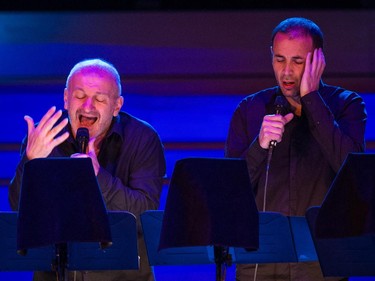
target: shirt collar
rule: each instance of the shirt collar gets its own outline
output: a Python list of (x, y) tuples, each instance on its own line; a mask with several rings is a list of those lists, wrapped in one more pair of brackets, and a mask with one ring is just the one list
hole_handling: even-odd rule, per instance
[(109, 130), (107, 134), (107, 138), (111, 137), (114, 134), (118, 135), (121, 139), (122, 141), (124, 138), (123, 131), (121, 126), (120, 117), (118, 114), (116, 117), (113, 117), (111, 125)]

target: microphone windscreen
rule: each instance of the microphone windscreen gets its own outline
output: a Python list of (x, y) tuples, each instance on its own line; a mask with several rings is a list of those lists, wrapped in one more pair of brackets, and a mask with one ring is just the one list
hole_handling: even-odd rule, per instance
[(284, 96), (278, 95), (280, 96), (277, 96), (274, 103), (275, 113), (276, 114), (285, 115), (286, 108), (287, 102)]
[(86, 153), (86, 150), (89, 139), (89, 131), (87, 128), (83, 127), (77, 129), (76, 138), (77, 143), (78, 141), (79, 151), (81, 153)]

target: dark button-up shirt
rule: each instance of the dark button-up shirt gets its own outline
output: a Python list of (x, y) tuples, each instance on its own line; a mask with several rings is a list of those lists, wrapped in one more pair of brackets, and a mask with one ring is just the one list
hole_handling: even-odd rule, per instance
[[(285, 215), (291, 215), (304, 216), (307, 208), (314, 205), (320, 205), (335, 175), (349, 152), (363, 152), (365, 147), (364, 137), (366, 120), (367, 117), (363, 100), (358, 94), (336, 87), (321, 84), (319, 91), (313, 92), (301, 98), (302, 108), (302, 116), (296, 116), (286, 125), (282, 140), (274, 149), (270, 165), (265, 210), (281, 212)], [(249, 172), (259, 210), (263, 210), (263, 202), (266, 168), (267, 150), (260, 147), (258, 140), (258, 136), (263, 118), (266, 114), (274, 114), (274, 102), (277, 95), (282, 95), (277, 86), (248, 96), (241, 101), (236, 109), (232, 118), (226, 144), (226, 157), (239, 157), (247, 159)]]
[[(301, 116), (296, 116), (286, 125), (281, 142), (277, 144), (273, 151), (268, 174), (268, 183), (265, 189), (268, 149), (263, 149), (259, 144), (258, 137), (264, 115), (276, 113), (274, 103), (277, 95), (282, 95), (278, 87), (270, 88), (247, 96), (239, 103), (232, 117), (225, 147), (225, 153), (227, 157), (246, 158), (250, 177), (257, 205), (259, 211), (272, 211), (281, 213), (288, 216), (304, 216), (307, 209), (311, 206), (317, 206), (321, 204), (337, 172), (347, 156), (351, 152), (363, 152), (365, 148), (364, 134), (367, 116), (364, 102), (358, 94), (341, 88), (327, 85), (321, 83), (319, 90), (308, 94), (301, 98), (302, 110)], [(299, 263), (260, 264), (257, 273), (257, 280), (286, 280), (313, 281), (324, 280), (318, 262), (305, 262)], [(255, 272), (254, 265), (238, 264), (236, 272), (237, 280), (253, 280)], [(292, 112), (287, 106), (286, 111)]]
[[(139, 218), (140, 214), (147, 210), (158, 208), (166, 166), (164, 154), (164, 149), (158, 134), (151, 125), (125, 112), (120, 112), (118, 116), (114, 118), (111, 127), (108, 132), (101, 145), (98, 160), (100, 164), (100, 169), (98, 173), (97, 178), (107, 209), (111, 211), (128, 211), (134, 214), (137, 218), (139, 226)], [(28, 161), (25, 152), (28, 138), (24, 138), (21, 148), (21, 160), (17, 167), (16, 173), (9, 186), (9, 199), (12, 210), (17, 210), (24, 162)], [(52, 151), (49, 157), (69, 157), (74, 153), (78, 153), (78, 147), (71, 134), (67, 140)], [(143, 241), (139, 241), (140, 245), (141, 267), (148, 267), (146, 253)], [(96, 279), (100, 280), (114, 280), (115, 276), (105, 272)], [(123, 280), (129, 280), (121, 273), (117, 271), (117, 277), (122, 276)], [(95, 278), (87, 279), (87, 273), (84, 280), (95, 280)], [(63, 131), (70, 130), (69, 124)], [(139, 230), (139, 238), (142, 240), (142, 235)], [(65, 111), (62, 119), (68, 115)], [(130, 279), (133, 280), (148, 280), (144, 278), (142, 279)]]

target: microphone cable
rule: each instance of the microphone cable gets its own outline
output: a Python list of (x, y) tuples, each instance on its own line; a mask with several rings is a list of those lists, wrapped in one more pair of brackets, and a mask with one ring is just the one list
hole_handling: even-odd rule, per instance
[[(268, 183), (270, 164), (274, 148), (276, 147), (277, 141), (273, 140), (271, 140), (269, 146), (267, 157), (266, 168), (265, 181), (264, 188), (263, 201), (262, 212), (265, 212), (266, 210), (267, 193)], [(283, 97), (284, 96), (277, 96), (274, 103), (275, 109), (275, 115), (279, 115), (283, 113), (285, 103)], [(257, 277), (258, 265), (258, 263), (255, 264), (254, 275), (254, 279), (252, 280), (256, 281)]]
[[(267, 158), (266, 169), (265, 182), (264, 186), (263, 203), (262, 211), (264, 212), (266, 211), (267, 191), (268, 184), (269, 172), (270, 164), (273, 152), (273, 150), (276, 145), (276, 141), (271, 141), (269, 146)], [(254, 279), (252, 280), (256, 281), (257, 276), (258, 264), (257, 262), (255, 265), (254, 274)]]
[[(267, 158), (266, 168), (265, 183), (264, 187), (263, 206), (262, 211), (265, 212), (266, 210), (266, 206), (267, 190), (268, 184), (269, 172), (270, 164), (274, 148), (275, 148), (277, 144), (277, 140), (271, 140), (269, 144), (269, 146)], [(275, 115), (282, 115), (283, 112), (285, 107), (285, 102), (283, 96), (279, 95), (280, 96), (277, 96), (274, 103), (275, 109)]]

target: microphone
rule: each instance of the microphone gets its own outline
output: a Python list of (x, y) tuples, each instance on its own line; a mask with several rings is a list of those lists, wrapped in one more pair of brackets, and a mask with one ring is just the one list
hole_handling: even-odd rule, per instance
[[(271, 160), (273, 152), (273, 150), (276, 146), (277, 142), (276, 140), (271, 140), (269, 146), (267, 158), (266, 169), (266, 170), (263, 199), (263, 206), (262, 211), (266, 211), (267, 194), (268, 182), (269, 173)], [(285, 109), (286, 102), (282, 95), (278, 95), (280, 96), (277, 96), (274, 103), (275, 113), (276, 115), (280, 115), (284, 113)]]
[[(282, 114), (284, 110), (285, 102), (282, 96), (277, 96), (274, 103), (275, 110), (275, 114), (278, 115)], [(276, 147), (277, 141), (273, 140), (271, 142), (270, 140), (269, 148), (274, 149), (272, 148)]]
[(89, 130), (86, 128), (82, 127), (77, 129), (76, 138), (77, 144), (78, 142), (78, 147), (79, 153), (86, 153), (87, 148), (89, 139)]

